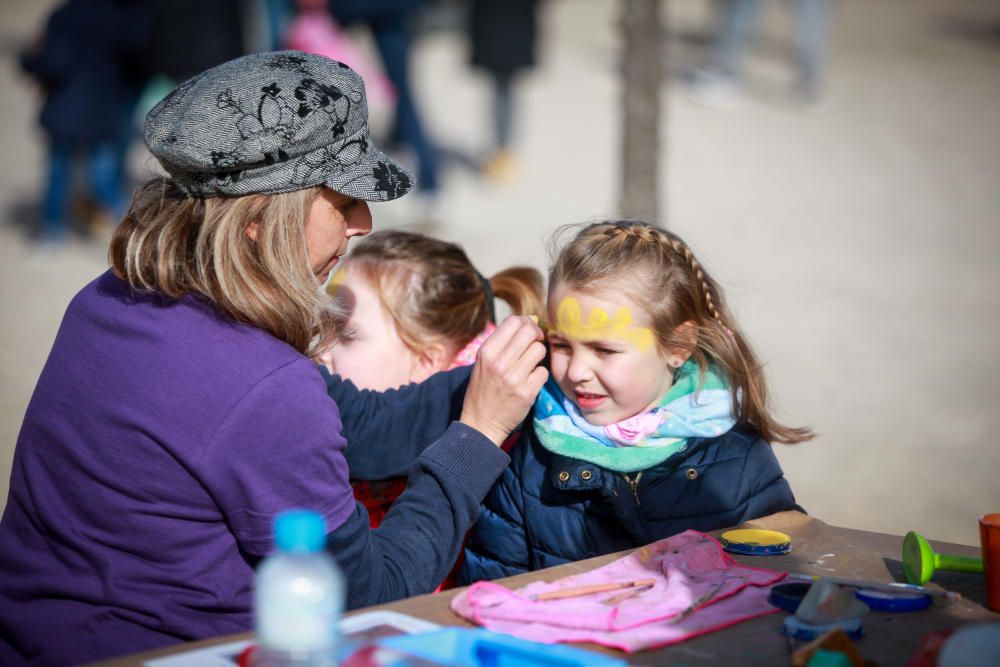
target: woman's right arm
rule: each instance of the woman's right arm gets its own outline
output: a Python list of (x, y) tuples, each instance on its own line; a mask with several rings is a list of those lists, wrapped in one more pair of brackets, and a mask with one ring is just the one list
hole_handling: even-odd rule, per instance
[[(478, 428), (492, 438), (504, 439), (508, 433), (498, 434), (507, 426), (495, 424), (494, 392), (503, 392), (501, 375), (512, 368), (516, 359), (511, 354), (505, 356), (502, 351), (525, 348), (532, 343), (539, 346), (533, 351), (544, 354), (542, 343), (533, 337), (542, 335), (540, 329), (526, 317), (512, 317), (508, 326), (503, 323), (481, 347), (479, 361), (473, 366), (436, 374), (424, 382), (382, 392), (360, 390), (351, 382), (330, 374), (320, 366), (320, 372), (326, 382), (327, 394), (336, 402), (341, 414), (344, 435), (348, 443), (345, 453), (353, 479), (377, 480), (406, 474), (419, 454), (431, 443), (438, 439), (453, 420), (460, 419)], [(470, 377), (477, 377), (483, 389), (469, 400), (465, 400)], [(525, 382), (533, 383), (541, 376), (526, 377)], [(491, 358), (484, 357), (484, 350), (493, 354)], [(468, 418), (478, 420), (478, 424), (469, 423)], [(531, 371), (546, 372), (536, 366)]]
[(448, 573), (458, 556), (466, 533), (478, 519), (481, 500), (507, 465), (509, 458), (495, 444), (477, 431), (461, 423), (456, 423), (418, 458), (411, 471), (406, 490), (394, 503), (377, 530), (370, 530), (368, 515), (361, 503), (356, 504), (353, 514), (328, 536), (328, 548), (341, 565), (348, 583), (347, 607), (351, 609), (390, 601), (431, 591)]
[(478, 516), (480, 500), (510, 461), (498, 445), (524, 418), (548, 375), (538, 364), (544, 355), (540, 330), (526, 318), (510, 318), (483, 347), (462, 408), (461, 421), (454, 424), (415, 461), (406, 490), (395, 502), (378, 531), (369, 531), (366, 511), (355, 502), (350, 485), (338, 413), (325, 395), (319, 377), (305, 359), (278, 369), (253, 387), (226, 418), (194, 470), (210, 492), (242, 551), (250, 557), (264, 556), (272, 549), (271, 526), (275, 515), (291, 507), (313, 508), (323, 513), (329, 527), (328, 546), (345, 571), (350, 606), (361, 606), (431, 591), (453, 565), (465, 534)]
[(344, 436), (349, 444), (344, 452), (354, 479), (375, 480), (406, 474), (422, 451), (441, 436), (451, 422), (459, 419), (472, 367), (460, 368), (434, 375), (424, 382), (382, 392), (358, 389), (352, 382), (331, 374), (321, 367), (320, 372), (326, 383), (327, 393), (336, 403), (341, 415)]

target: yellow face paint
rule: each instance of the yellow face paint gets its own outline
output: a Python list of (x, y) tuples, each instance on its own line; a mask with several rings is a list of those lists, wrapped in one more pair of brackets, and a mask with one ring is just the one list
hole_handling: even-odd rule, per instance
[(346, 267), (341, 266), (331, 277), (328, 282), (326, 287), (326, 291), (329, 296), (333, 297), (346, 279)]
[(569, 338), (580, 341), (603, 340), (617, 340), (625, 342), (642, 351), (650, 348), (656, 342), (653, 333), (648, 327), (632, 327), (633, 319), (629, 308), (621, 306), (612, 318), (605, 310), (596, 307), (591, 310), (586, 323), (584, 323), (579, 302), (576, 298), (569, 297), (562, 300), (558, 306), (556, 331)]

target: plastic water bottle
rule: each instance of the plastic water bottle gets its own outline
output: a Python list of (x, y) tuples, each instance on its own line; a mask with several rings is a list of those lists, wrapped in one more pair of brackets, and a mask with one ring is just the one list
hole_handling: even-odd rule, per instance
[(325, 522), (320, 514), (307, 510), (290, 510), (278, 515), (274, 526), (277, 551), (262, 562), (256, 574), (255, 615), (258, 645), (250, 660), (252, 667), (324, 667), (335, 665), (339, 638), (338, 624), (343, 610), (345, 593), (343, 578), (334, 560), (324, 549), (326, 535)]

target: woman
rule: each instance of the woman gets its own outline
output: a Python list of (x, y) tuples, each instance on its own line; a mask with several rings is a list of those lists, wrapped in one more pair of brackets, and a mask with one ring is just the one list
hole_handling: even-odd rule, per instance
[[(430, 591), (451, 566), (483, 496), (510, 461), (498, 446), (523, 417), (546, 377), (540, 331), (529, 319), (511, 317), (484, 346), (471, 373), (459, 369), (384, 397), (321, 378), (309, 357), (330, 343), (336, 313), (320, 288), (352, 239), (371, 230), (367, 201), (386, 201), (407, 193), (413, 179), (369, 142), (363, 81), (344, 64), (296, 51), (246, 56), (209, 70), (181, 85), (151, 111), (144, 126), (145, 143), (170, 175), (141, 186), (110, 247), (111, 269), (82, 290), (70, 305), (28, 408), (15, 452), (9, 500), (0, 527), (0, 664), (78, 663), (250, 628), (253, 565), (271, 549), (271, 522), (276, 513), (293, 506), (317, 508), (327, 519), (329, 548), (345, 571), (350, 608)], [(410, 485), (378, 531), (369, 531), (367, 515), (353, 500), (343, 451), (347, 443), (394, 439), (432, 442), (411, 468)], [(455, 403), (461, 420), (448, 426)]]

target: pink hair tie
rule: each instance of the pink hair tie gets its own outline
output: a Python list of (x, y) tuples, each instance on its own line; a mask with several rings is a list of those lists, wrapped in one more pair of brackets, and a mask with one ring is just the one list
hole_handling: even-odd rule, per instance
[(460, 350), (456, 355), (452, 363), (447, 370), (450, 370), (458, 367), (472, 365), (475, 361), (479, 349), (488, 337), (496, 330), (496, 326), (490, 321), (483, 330)]

